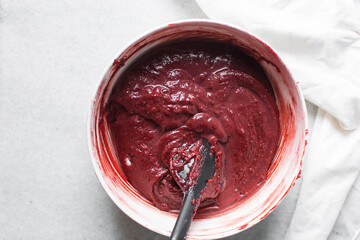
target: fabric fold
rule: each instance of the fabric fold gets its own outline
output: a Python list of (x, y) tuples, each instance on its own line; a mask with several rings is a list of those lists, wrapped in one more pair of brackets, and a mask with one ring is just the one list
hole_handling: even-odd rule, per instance
[[(308, 149), (308, 160), (304, 163), (303, 170), (303, 180), (295, 212), (286, 234), (285, 239), (327, 239), (330, 235), (334, 225), (343, 206), (347, 196), (359, 173), (360, 165), (360, 129), (348, 131), (344, 131), (339, 125), (335, 118), (319, 108), (316, 118), (312, 134), (311, 143)], [(351, 206), (356, 208), (356, 205)]]

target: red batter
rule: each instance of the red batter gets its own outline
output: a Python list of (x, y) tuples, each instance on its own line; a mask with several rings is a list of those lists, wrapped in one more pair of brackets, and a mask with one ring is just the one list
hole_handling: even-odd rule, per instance
[(207, 138), (212, 146), (212, 151), (216, 156), (216, 169), (214, 177), (209, 181), (201, 197), (200, 213), (205, 210), (219, 211), (250, 196), (259, 189), (266, 179), (269, 168), (277, 147), (280, 133), (278, 109), (271, 86), (263, 71), (256, 61), (231, 45), (223, 43), (203, 40), (188, 40), (184, 42), (168, 44), (152, 50), (134, 63), (116, 83), (110, 97), (107, 108), (108, 120), (121, 169), (131, 184), (145, 197), (154, 203), (160, 209), (168, 211), (179, 210), (183, 199), (183, 192), (192, 184), (198, 169), (197, 161), (202, 138)]

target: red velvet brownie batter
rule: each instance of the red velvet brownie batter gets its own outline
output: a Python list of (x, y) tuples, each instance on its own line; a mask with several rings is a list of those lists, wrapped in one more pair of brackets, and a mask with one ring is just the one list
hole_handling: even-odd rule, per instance
[(200, 212), (206, 210), (219, 211), (250, 196), (260, 188), (267, 178), (268, 170), (277, 148), (280, 132), (278, 110), (271, 85), (258, 63), (239, 49), (229, 44), (207, 40), (193, 39), (161, 46), (151, 50), (132, 64), (116, 83), (111, 93), (106, 110), (107, 117), (120, 166), (128, 181), (146, 198), (153, 202), (156, 207), (165, 211), (179, 210), (183, 199), (183, 193), (193, 182), (198, 171), (199, 150), (202, 138), (208, 139), (212, 146), (212, 152), (216, 157), (216, 168), (214, 176), (208, 183), (201, 197)]

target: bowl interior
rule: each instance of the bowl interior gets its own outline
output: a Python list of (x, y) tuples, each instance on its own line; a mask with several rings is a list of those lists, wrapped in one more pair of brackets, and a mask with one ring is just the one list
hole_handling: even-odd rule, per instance
[(92, 102), (89, 124), (89, 146), (94, 167), (97, 175), (105, 190), (120, 209), (140, 224), (158, 233), (169, 236), (176, 220), (176, 215), (158, 209), (145, 199), (129, 184), (118, 166), (111, 140), (107, 123), (102, 117), (102, 110), (106, 103), (108, 97), (115, 82), (131, 63), (153, 47), (164, 42), (194, 37), (199, 38), (207, 38), (229, 42), (241, 48), (247, 53), (258, 61), (263, 68), (273, 87), (276, 97), (280, 115), (281, 133), (279, 146), (269, 172), (267, 180), (261, 189), (246, 201), (233, 207), (227, 211), (202, 219), (195, 219), (189, 232), (189, 238), (198, 239), (213, 239), (232, 235), (248, 228), (267, 216), (279, 203), (292, 186), (298, 175), (301, 168), (301, 161), (305, 147), (306, 125), (306, 113), (304, 100), (298, 86), (294, 81), (289, 71), (274, 51), (265, 43), (248, 33), (230, 25), (204, 20), (184, 21), (164, 26), (152, 31), (128, 46), (114, 62), (105, 75)]

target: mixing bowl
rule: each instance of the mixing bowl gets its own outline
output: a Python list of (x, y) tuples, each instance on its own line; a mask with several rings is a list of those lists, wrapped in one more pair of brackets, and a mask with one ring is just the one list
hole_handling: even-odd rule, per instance
[(268, 174), (265, 184), (252, 196), (245, 201), (233, 206), (226, 211), (220, 212), (207, 217), (194, 220), (188, 235), (192, 239), (215, 239), (235, 234), (252, 226), (267, 216), (281, 201), (299, 176), (306, 143), (307, 121), (305, 102), (300, 90), (286, 66), (276, 53), (263, 41), (251, 34), (235, 26), (214, 21), (204, 20), (186, 20), (165, 25), (157, 28), (145, 34), (126, 47), (112, 64), (101, 80), (96, 93), (91, 103), (88, 125), (88, 140), (91, 158), (96, 173), (104, 189), (118, 207), (135, 221), (149, 229), (161, 234), (169, 236), (176, 220), (177, 215), (157, 209), (153, 204), (139, 194), (126, 179), (119, 166), (111, 139), (108, 125), (102, 114), (113, 85), (116, 81), (132, 62), (154, 47), (165, 42), (190, 38), (194, 37), (212, 39), (223, 41), (236, 45), (259, 62), (271, 83), (275, 93), (280, 117), (281, 132), (279, 145)]

